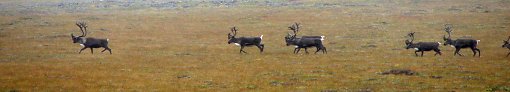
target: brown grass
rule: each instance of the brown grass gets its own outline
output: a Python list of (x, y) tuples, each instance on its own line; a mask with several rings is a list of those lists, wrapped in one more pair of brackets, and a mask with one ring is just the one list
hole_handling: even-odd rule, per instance
[[(451, 0), (445, 1), (425, 1), (417, 3), (410, 1), (381, 2), (360, 0), (344, 3), (365, 3), (369, 6), (312, 7), (314, 6), (284, 7), (238, 6), (233, 8), (221, 7), (203, 7), (176, 9), (121, 9), (117, 10), (99, 9), (78, 13), (41, 14), (33, 13), (0, 16), (0, 87), (0, 91), (18, 90), (23, 91), (73, 91), (77, 90), (88, 91), (316, 91), (327, 90), (350, 91), (370, 90), (375, 91), (482, 91), (498, 87), (502, 90), (510, 85), (509, 58), (504, 57), (509, 51), (501, 47), (502, 41), (509, 36), (510, 10), (510, 3), (505, 1)], [(454, 38), (468, 36), (481, 40), (479, 47), (482, 52), (482, 57), (471, 57), (472, 53), (467, 49), (461, 50), (465, 57), (453, 56), (453, 48), (442, 46), (443, 56), (433, 56), (433, 52), (426, 52), (424, 57), (415, 57), (413, 51), (404, 49), (404, 37), (407, 32), (416, 31), (416, 41), (442, 41), (442, 27), (446, 22), (454, 25)], [(329, 54), (291, 54), (293, 48), (285, 46), (283, 37), (288, 31), (286, 27), (295, 21), (303, 24), (301, 35), (326, 35), (326, 44)], [(88, 21), (90, 37), (109, 38), (113, 54), (100, 53), (101, 49), (96, 49), (93, 55), (88, 49), (78, 55), (80, 45), (72, 44), (69, 33), (80, 33), (74, 23), (77, 19)], [(234, 25), (238, 27), (240, 36), (256, 36), (263, 35), (267, 51), (260, 55), (255, 47), (245, 49), (251, 54), (239, 54), (236, 46), (227, 44), (228, 29)], [(397, 75), (383, 75), (377, 74), (390, 69), (411, 69), (419, 74), (411, 76)], [(488, 12), (476, 8), (477, 4), (487, 7)], [(328, 2), (298, 1), (304, 3), (326, 3)], [(460, 9), (464, 11), (448, 11), (452, 7)], [(441, 76), (444, 78), (434, 79), (429, 76)], [(17, 10), (2, 10), (9, 13)], [(1, 4), (21, 2), (9, 1)], [(370, 45), (377, 47), (366, 47)]]

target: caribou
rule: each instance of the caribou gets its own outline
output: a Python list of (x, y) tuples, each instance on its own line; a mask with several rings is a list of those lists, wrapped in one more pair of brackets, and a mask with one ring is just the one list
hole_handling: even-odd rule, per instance
[[(503, 43), (502, 47), (504, 48), (508, 48), (510, 50), (510, 45), (509, 40), (510, 42), (510, 35), (506, 41), (504, 40), (503, 39)], [(510, 54), (510, 52), (506, 55), (507, 58)]]
[(314, 47), (316, 47), (317, 51), (316, 49), (315, 54), (320, 51), (325, 54), (327, 51), (322, 42), (323, 42), (325, 36), (307, 36), (297, 37), (297, 33), (299, 32), (299, 23), (296, 23), (289, 27), (289, 29), (293, 31), (293, 34), (288, 33), (286, 37), (285, 36), (286, 46), (295, 45), (295, 48), (293, 53), (298, 54), (301, 48), (304, 48), (306, 53), (308, 54), (307, 48)]
[(108, 47), (109, 39), (101, 39), (90, 37), (86, 37), (87, 33), (87, 26), (86, 22), (82, 21), (79, 21), (75, 24), (80, 28), (82, 35), (80, 36), (74, 36), (73, 32), (72, 34), (71, 32), (71, 38), (72, 36), (73, 43), (78, 43), (83, 47), (79, 52), (80, 55), (82, 51), (88, 48), (90, 48), (92, 55), (93, 53), (93, 48), (104, 48), (104, 50), (100, 52), (103, 52), (107, 50), (108, 50), (110, 54), (112, 54), (111, 49)]
[(251, 46), (255, 46), (259, 48), (261, 54), (263, 52), (264, 48), (264, 44), (262, 42), (263, 35), (262, 35), (259, 37), (236, 37), (237, 33), (237, 29), (235, 26), (231, 28), (231, 33), (228, 33), (228, 44), (234, 43), (235, 45), (240, 46), (239, 54), (240, 53), (248, 53), (242, 49), (244, 49), (244, 47)]
[(439, 47), (441, 43), (439, 42), (419, 42), (415, 43), (413, 42), (414, 40), (414, 36), (415, 32), (410, 32), (412, 33), (408, 33), (408, 37), (411, 38), (406, 40), (405, 39), (406, 49), (410, 49), (411, 48), (415, 49), (415, 55), (418, 56), (417, 52), (421, 52), (421, 57), (423, 57), (424, 50), (425, 51), (432, 51), (432, 50), (436, 52), (437, 53), (433, 55), (436, 56), (437, 54), (441, 55), (441, 51), (440, 51)]
[(444, 31), (447, 32), (448, 36), (447, 38), (444, 34), (443, 38), (445, 42), (444, 41), (444, 46), (450, 45), (450, 46), (455, 48), (454, 56), (458, 54), (460, 56), (464, 56), (458, 52), (460, 51), (460, 50), (464, 48), (470, 48), (474, 54), (473, 53), (473, 57), (476, 56), (476, 55), (478, 51), (478, 57), (480, 57), (480, 49), (477, 48), (478, 43), (479, 45), (480, 40), (470, 39), (454, 39), (456, 40), (451, 39), (452, 25), (450, 24), (445, 24), (445, 27)]

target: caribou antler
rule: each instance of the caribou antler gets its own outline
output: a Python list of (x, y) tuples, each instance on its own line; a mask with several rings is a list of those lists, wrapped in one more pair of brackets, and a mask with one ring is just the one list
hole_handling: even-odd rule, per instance
[(414, 33), (416, 32), (411, 32), (407, 35), (410, 37), (411, 41), (409, 42), (413, 42), (414, 40)]
[(294, 25), (292, 25), (288, 27), (290, 31), (291, 30), (295, 30)]
[[(447, 38), (450, 38), (451, 36), (452, 29), (452, 25), (450, 24), (445, 24), (445, 26), (444, 31), (447, 32), (448, 36)], [(446, 37), (445, 36), (445, 38), (446, 38)]]
[(445, 24), (445, 31), (451, 31), (452, 29), (452, 24)]
[(81, 37), (85, 37), (87, 34), (87, 26), (86, 22), (82, 21), (77, 21), (76, 24), (80, 29), (82, 33)]
[(231, 31), (233, 35), (231, 36), (236, 36), (237, 32), (237, 28), (235, 26), (231, 28)]
[(414, 33), (416, 32), (410, 32), (409, 34), (408, 32), (408, 36), (409, 38), (405, 40), (405, 43), (408, 45), (413, 43), (414, 39)]
[(299, 32), (300, 25), (301, 24), (296, 22), (295, 25), (296, 30), (298, 30)]
[(288, 28), (293, 31), (294, 36), (297, 35), (298, 31), (299, 33), (299, 23), (295, 22), (297, 23), (295, 23), (289, 27)]
[(295, 32), (296, 36), (299, 31), (300, 24), (296, 22), (294, 25)]

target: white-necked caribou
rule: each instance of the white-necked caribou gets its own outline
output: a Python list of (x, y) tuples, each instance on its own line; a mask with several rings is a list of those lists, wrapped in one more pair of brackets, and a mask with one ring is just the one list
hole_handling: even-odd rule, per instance
[(237, 29), (236, 27), (232, 27), (231, 29), (231, 33), (228, 33), (228, 44), (234, 43), (235, 45), (240, 46), (239, 54), (240, 53), (248, 53), (242, 49), (244, 49), (244, 47), (251, 46), (255, 46), (259, 48), (261, 54), (263, 52), (264, 48), (264, 44), (262, 42), (263, 35), (262, 35), (259, 37), (235, 37), (237, 33)]
[(439, 48), (439, 47), (441, 43), (439, 42), (419, 42), (415, 43), (413, 42), (414, 40), (414, 33), (416, 32), (410, 32), (412, 33), (408, 33), (408, 38), (409, 36), (410, 40), (409, 39), (405, 40), (406, 48), (406, 49), (410, 49), (411, 48), (415, 49), (415, 55), (418, 56), (417, 52), (421, 52), (421, 56), (423, 57), (424, 50), (425, 51), (434, 51), (437, 53), (433, 55), (436, 56), (437, 54), (441, 55), (442, 54)]
[(470, 39), (457, 39), (453, 40), (451, 39), (452, 25), (450, 24), (445, 24), (445, 28), (444, 31), (447, 32), (448, 36), (447, 38), (444, 34), (443, 38), (445, 42), (444, 44), (445, 46), (450, 45), (450, 46), (455, 48), (454, 56), (458, 54), (460, 56), (464, 56), (458, 52), (464, 48), (470, 48), (474, 54), (472, 55), (474, 56), (478, 53), (479, 58), (480, 56), (480, 49), (477, 48), (478, 43), (479, 45), (480, 40)]
[(82, 33), (82, 35), (80, 36), (74, 36), (71, 32), (71, 38), (72, 36), (73, 43), (79, 43), (79, 44), (84, 47), (79, 51), (79, 54), (81, 54), (81, 52), (87, 48), (90, 48), (92, 55), (93, 53), (93, 48), (104, 48), (104, 50), (100, 52), (105, 52), (103, 51), (108, 50), (110, 54), (112, 54), (111, 50), (108, 46), (108, 43), (109, 39), (101, 39), (90, 37), (85, 37), (87, 34), (87, 25), (86, 23), (82, 21), (78, 21), (76, 24), (80, 29)]
[(299, 23), (296, 23), (287, 28), (293, 31), (293, 34), (288, 33), (286, 37), (285, 36), (286, 46), (295, 45), (295, 48), (293, 53), (298, 54), (301, 48), (304, 48), (306, 53), (308, 53), (307, 48), (314, 47), (316, 47), (317, 51), (316, 49), (315, 54), (320, 51), (322, 51), (324, 54), (327, 53), (326, 47), (323, 45), (323, 41), (325, 36), (307, 36), (297, 37), (297, 33), (299, 32)]

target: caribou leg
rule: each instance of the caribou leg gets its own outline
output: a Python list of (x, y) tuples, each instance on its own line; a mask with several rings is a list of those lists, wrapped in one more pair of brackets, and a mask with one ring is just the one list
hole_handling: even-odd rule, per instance
[(457, 53), (459, 56), (464, 56), (458, 52), (460, 52), (460, 48), (456, 48), (454, 55), (454, 57)]
[(322, 47), (323, 53), (326, 54), (327, 54), (327, 52), (326, 47)]
[(441, 53), (439, 49), (435, 49), (433, 50), (437, 53), (433, 56), (436, 56), (437, 54), (441, 55)]
[[(477, 48), (473, 48), (473, 50), (472, 48), (473, 52), (477, 53), (474, 51), (478, 51), (478, 55), (480, 58), (481, 54), (481, 53), (479, 49)], [(474, 54), (473, 56), (475, 56)]]
[(316, 53), (318, 52), (323, 49), (320, 49), (318, 46), (317, 49), (314, 54), (318, 54)]
[(107, 50), (108, 50), (111, 55), (112, 53), (112, 52), (110, 48), (107, 48)]
[(475, 49), (477, 49), (472, 47), (471, 49), (473, 53), (473, 57), (476, 56), (477, 53)]
[(108, 49), (104, 48), (105, 49), (100, 52), (102, 53)]
[(301, 49), (302, 48), (297, 48), (293, 50), (295, 50), (297, 49), (297, 50), (296, 53), (293, 54), (298, 54)]
[(420, 51), (415, 51), (415, 55), (418, 56), (417, 52), (418, 52)]
[(264, 47), (260, 45), (256, 45), (259, 49), (262, 54), (264, 48), (262, 48)]
[(423, 57), (424, 51), (421, 51), (421, 57)]
[(306, 54), (309, 54), (309, 52), (308, 52), (306, 47), (305, 49), (304, 47)]
[(100, 52), (102, 53), (107, 50), (108, 50), (110, 54), (112, 54), (111, 49), (108, 47), (104, 47), (105, 49)]
[(323, 54), (327, 53), (326, 48), (321, 46), (316, 48), (318, 50), (313, 54), (315, 54), (320, 51), (322, 51)]
[(110, 48), (108, 48), (109, 53), (112, 54), (112, 52)]
[(248, 53), (243, 50), (244, 48), (244, 46), (241, 46), (240, 51), (240, 53), (245, 52), (243, 53)]
[(260, 44), (260, 45), (262, 49), (263, 52), (264, 49), (264, 44)]
[(92, 55), (93, 53), (93, 48), (90, 48)]
[(80, 53), (88, 47), (83, 47), (79, 52), (79, 54), (82, 54)]

